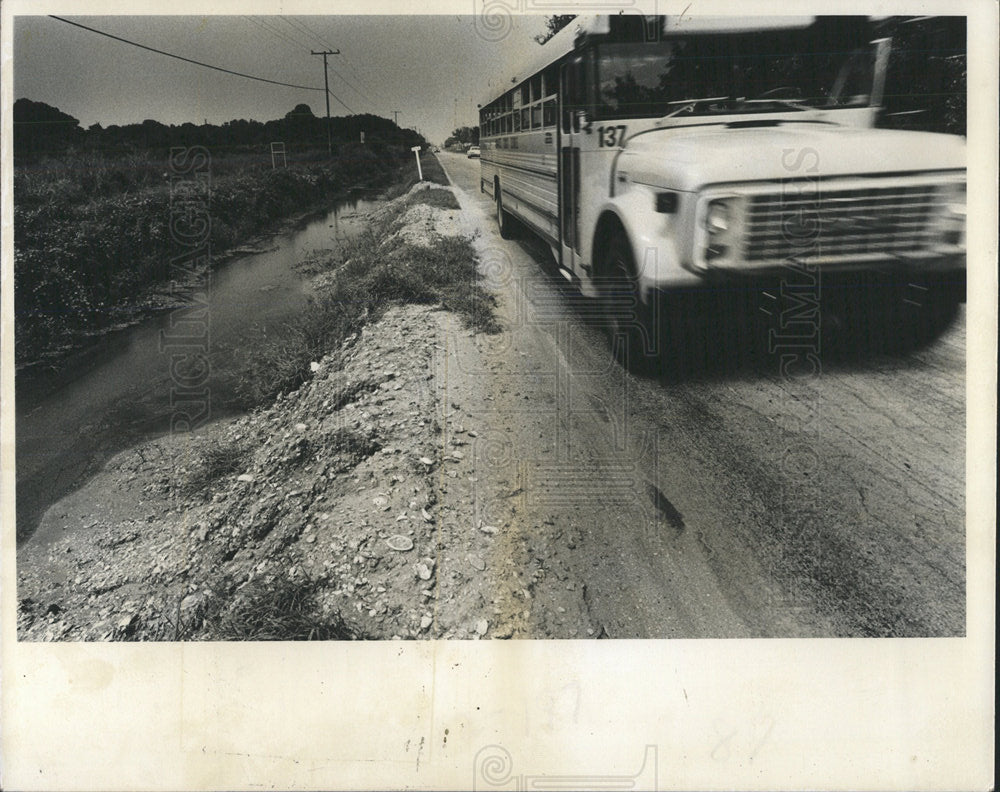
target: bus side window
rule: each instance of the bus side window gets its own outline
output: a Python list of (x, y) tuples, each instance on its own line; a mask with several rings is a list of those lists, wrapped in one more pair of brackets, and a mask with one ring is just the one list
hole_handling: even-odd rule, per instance
[(562, 72), (563, 80), (563, 117), (562, 121), (563, 131), (569, 133), (572, 124), (573, 131), (579, 131), (579, 120), (576, 111), (580, 105), (581, 82), (583, 59), (579, 56), (564, 64)]
[(562, 97), (562, 107), (561, 124), (563, 133), (568, 133), (570, 126), (570, 117), (571, 113), (569, 97), (570, 67), (569, 63), (563, 63), (560, 69), (560, 81), (561, 79), (560, 93)]

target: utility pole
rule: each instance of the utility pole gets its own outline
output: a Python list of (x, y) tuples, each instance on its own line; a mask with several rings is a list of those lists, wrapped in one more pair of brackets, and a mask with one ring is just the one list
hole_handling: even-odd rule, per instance
[(328, 81), (327, 56), (340, 54), (339, 50), (332, 51), (327, 49), (326, 51), (310, 51), (314, 55), (322, 55), (324, 66), (324, 77), (326, 108), (326, 123), (328, 143), (328, 157), (332, 157), (332, 142), (330, 122), (330, 109)]
[(399, 110), (393, 110), (389, 112), (392, 112), (394, 116), (394, 123), (398, 128), (398, 116)]

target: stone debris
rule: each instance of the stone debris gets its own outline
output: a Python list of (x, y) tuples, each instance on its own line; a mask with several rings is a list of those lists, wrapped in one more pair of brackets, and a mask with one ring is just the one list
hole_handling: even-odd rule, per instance
[(386, 543), (391, 549), (402, 552), (411, 550), (414, 546), (413, 540), (406, 536), (396, 534), (385, 541)]

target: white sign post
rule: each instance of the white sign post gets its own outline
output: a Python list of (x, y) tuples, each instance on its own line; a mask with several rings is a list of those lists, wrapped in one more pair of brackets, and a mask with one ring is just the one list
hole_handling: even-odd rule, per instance
[(419, 157), (419, 153), (421, 148), (420, 146), (415, 146), (410, 149), (415, 153), (417, 163), (418, 171), (419, 181), (423, 181), (422, 174), (422, 170), (420, 161)]

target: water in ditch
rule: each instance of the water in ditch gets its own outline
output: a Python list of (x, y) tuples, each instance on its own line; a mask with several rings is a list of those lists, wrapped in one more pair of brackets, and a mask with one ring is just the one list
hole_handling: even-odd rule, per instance
[[(239, 412), (233, 401), (233, 365), (257, 328), (272, 330), (295, 317), (306, 304), (309, 288), (294, 265), (317, 250), (334, 250), (363, 227), (364, 216), (378, 205), (370, 198), (355, 197), (341, 202), (325, 215), (268, 241), (265, 252), (241, 256), (219, 266), (210, 274), (203, 311), (196, 313), (189, 308), (170, 310), (135, 326), (104, 336), (65, 362), (56, 376), (19, 376), (16, 387), (17, 534), (19, 542), (30, 537), (47, 507), (86, 482), (114, 453), (182, 426), (185, 412), (199, 424), (203, 421), (202, 408), (207, 405), (210, 420)], [(201, 358), (177, 359), (176, 355), (206, 350), (207, 371), (188, 364)], [(192, 339), (207, 328), (207, 339), (195, 345)]]

